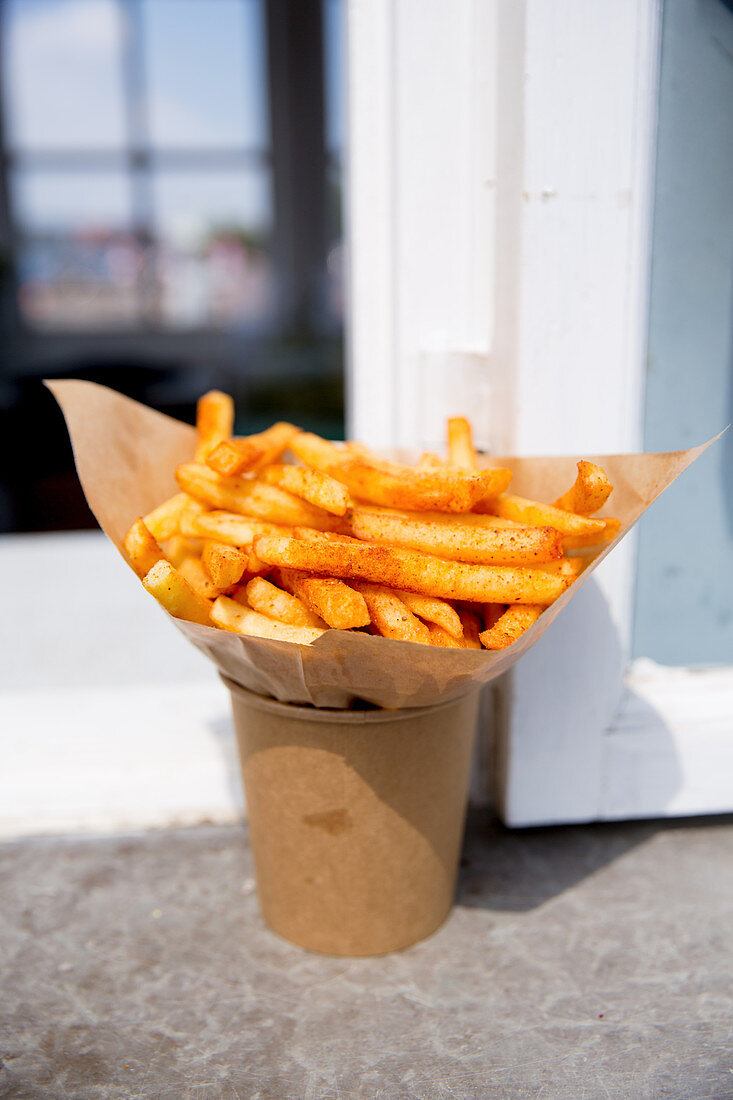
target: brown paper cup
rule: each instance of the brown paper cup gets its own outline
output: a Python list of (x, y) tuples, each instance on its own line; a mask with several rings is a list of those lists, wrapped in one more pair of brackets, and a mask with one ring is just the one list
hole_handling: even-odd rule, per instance
[(281, 703), (252, 693), (224, 677), (230, 691), (248, 809), (250, 831), (262, 913), (268, 925), (287, 940), (319, 953), (352, 956), (377, 955), (404, 948), (430, 935), (445, 921), (453, 902), (466, 807), (470, 765), (479, 698), (478, 690), (436, 706), (398, 710), (331, 711)]

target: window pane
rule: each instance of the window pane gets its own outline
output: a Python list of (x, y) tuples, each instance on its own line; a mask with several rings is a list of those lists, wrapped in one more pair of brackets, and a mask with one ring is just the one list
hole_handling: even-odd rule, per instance
[(270, 179), (268, 170), (252, 168), (203, 172), (160, 170), (154, 176), (154, 204), (156, 212), (156, 236), (159, 243), (158, 275), (161, 320), (178, 326), (254, 324), (267, 322), (272, 310), (272, 267), (269, 252), (271, 217)]
[(124, 121), (121, 48), (122, 32), (121, 12), (115, 0), (4, 0), (5, 27), (3, 59), (4, 88), (10, 144), (24, 149), (93, 148), (121, 146), (124, 138)]
[(267, 129), (264, 64), (265, 51), (263, 7), (259, 0), (143, 0), (143, 40), (145, 45), (149, 135), (153, 145), (172, 147), (260, 146), (265, 145)]
[(124, 326), (134, 323), (139, 318), (137, 278), (143, 259), (141, 246), (132, 238), (122, 233), (108, 233), (97, 237), (60, 237), (24, 243), (18, 251), (19, 304), (24, 319), (31, 328), (58, 330), (80, 329), (85, 330)]
[(101, 234), (131, 228), (129, 178), (123, 171), (98, 171), (22, 169), (13, 173), (11, 181), (13, 210), (16, 221), (22, 233), (41, 234), (56, 233)]
[(99, 328), (133, 321), (137, 316), (137, 275), (142, 263), (142, 249), (131, 235), (129, 179), (122, 171), (51, 171), (28, 169), (15, 171), (10, 179), (16, 222), (24, 240), (18, 254), (19, 301), (24, 320), (33, 327), (75, 329)]
[(337, 157), (343, 152), (343, 110), (344, 106), (343, 77), (344, 13), (344, 0), (323, 0), (324, 38), (324, 71), (326, 147), (331, 157)]

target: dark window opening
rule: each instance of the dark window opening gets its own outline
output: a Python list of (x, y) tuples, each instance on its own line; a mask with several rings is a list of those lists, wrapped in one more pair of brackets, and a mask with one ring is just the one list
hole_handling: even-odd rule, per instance
[(86, 527), (93, 523), (81, 498), (60, 413), (40, 383), (43, 377), (85, 377), (106, 384), (179, 418), (192, 421), (197, 394), (216, 386), (234, 394), (241, 434), (283, 417), (334, 437), (343, 434), (343, 311), (341, 221), (341, 0), (9, 0), (0, 0), (0, 49), (3, 75), (0, 120), (0, 450), (0, 531)]

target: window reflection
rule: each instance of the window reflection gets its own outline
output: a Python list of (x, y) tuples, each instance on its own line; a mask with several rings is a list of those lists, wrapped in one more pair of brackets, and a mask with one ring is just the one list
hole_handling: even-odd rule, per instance
[(122, 77), (122, 12), (116, 0), (5, 0), (3, 5), (4, 33), (3, 65), (8, 135), (13, 147), (26, 150), (119, 147), (125, 139), (125, 119)]
[(267, 117), (265, 103), (265, 75), (264, 12), (258, 0), (144, 0), (141, 8), (147, 105), (147, 125), (150, 142), (161, 148), (263, 148), (267, 139)]
[(167, 323), (184, 327), (266, 324), (273, 311), (273, 284), (269, 245), (272, 220), (269, 171), (255, 168), (227, 171), (156, 171), (154, 179), (155, 234), (158, 249), (157, 274), (160, 286), (160, 318)]

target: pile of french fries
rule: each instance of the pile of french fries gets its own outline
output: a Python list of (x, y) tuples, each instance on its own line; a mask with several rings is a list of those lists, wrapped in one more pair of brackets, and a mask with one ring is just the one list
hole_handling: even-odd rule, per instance
[[(620, 521), (591, 516), (605, 504), (613, 488), (602, 468), (581, 460), (575, 483), (551, 505), (509, 494), (510, 470), (479, 467), (468, 421), (460, 417), (448, 421), (448, 459), (426, 453), (414, 467), (386, 461), (357, 443), (334, 444), (283, 422), (249, 438), (233, 437), (234, 409), (230, 396), (213, 390), (197, 402), (197, 442), (194, 459), (175, 470), (180, 493), (134, 522), (124, 541), (125, 550), (144, 587), (175, 617), (248, 635), (309, 645), (327, 629), (364, 631), (385, 637), (441, 647), (500, 650), (514, 643), (575, 580), (587, 560), (580, 552), (615, 537)], [(287, 453), (297, 461), (282, 462)]]

